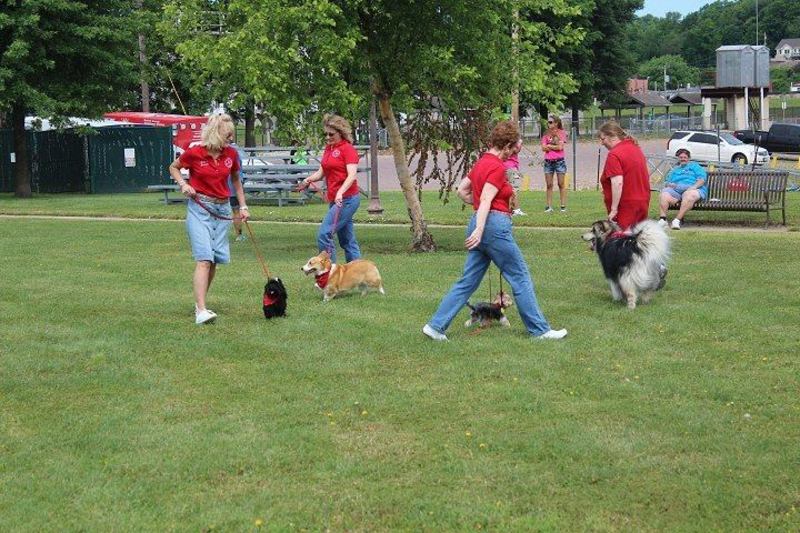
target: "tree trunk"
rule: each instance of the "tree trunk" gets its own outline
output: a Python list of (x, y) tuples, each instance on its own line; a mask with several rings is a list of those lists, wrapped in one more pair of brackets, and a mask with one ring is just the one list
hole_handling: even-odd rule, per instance
[(412, 241), (411, 247), (413, 251), (424, 252), (435, 251), (436, 247), (432, 236), (428, 231), (421, 205), (414, 186), (407, 164), (404, 143), (387, 94), (378, 93), (377, 95), (382, 119), (388, 131), (389, 140), (393, 155), (399, 182), (405, 198), (411, 223)]
[(13, 144), (15, 156), (14, 174), (15, 178), (15, 196), (18, 198), (31, 198), (32, 194), (29, 163), (27, 141), (25, 129), (25, 106), (19, 103), (15, 103), (12, 108)]
[(253, 98), (249, 98), (245, 104), (245, 147), (253, 147), (257, 145), (255, 139), (255, 104)]

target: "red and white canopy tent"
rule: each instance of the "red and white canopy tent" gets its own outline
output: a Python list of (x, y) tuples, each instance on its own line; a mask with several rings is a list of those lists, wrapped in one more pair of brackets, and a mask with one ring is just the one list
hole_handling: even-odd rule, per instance
[(201, 132), (202, 128), (206, 123), (209, 117), (158, 113), (132, 112), (111, 112), (103, 115), (107, 119), (125, 123), (154, 125), (161, 126), (171, 126), (173, 131), (173, 144), (181, 150), (187, 149), (191, 143), (198, 142), (201, 140)]

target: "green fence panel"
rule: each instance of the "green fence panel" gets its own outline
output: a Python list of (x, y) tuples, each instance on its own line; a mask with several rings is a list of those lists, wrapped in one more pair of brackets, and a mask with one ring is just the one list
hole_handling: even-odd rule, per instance
[(96, 193), (133, 192), (145, 189), (148, 185), (168, 182), (168, 173), (167, 168), (173, 159), (172, 129), (168, 127), (134, 126), (136, 127), (119, 127), (98, 129), (98, 134), (88, 136), (88, 155), (90, 191)]
[[(85, 171), (84, 140), (71, 130), (58, 131), (54, 130), (41, 132), (26, 131), (29, 167), (31, 174), (31, 190), (36, 193), (85, 192), (84, 180)], [(14, 172), (16, 164), (11, 162), (11, 154), (15, 152), (13, 144), (13, 131), (10, 129), (0, 130), (0, 192), (12, 192), (16, 189)]]
[(33, 192), (42, 193), (86, 192), (85, 183), (85, 171), (84, 138), (70, 129), (61, 131), (53, 130), (36, 132), (28, 136), (28, 148), (31, 165), (31, 187)]

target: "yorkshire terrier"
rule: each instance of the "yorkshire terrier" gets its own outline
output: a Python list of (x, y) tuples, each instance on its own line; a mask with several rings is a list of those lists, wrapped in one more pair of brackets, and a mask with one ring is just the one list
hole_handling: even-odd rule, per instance
[(465, 327), (470, 327), (476, 324), (482, 327), (491, 325), (496, 322), (504, 326), (510, 326), (509, 320), (505, 315), (504, 310), (513, 305), (513, 301), (510, 295), (501, 291), (492, 302), (479, 302), (474, 305), (467, 303), (467, 305), (471, 311), (471, 318), (465, 322)]

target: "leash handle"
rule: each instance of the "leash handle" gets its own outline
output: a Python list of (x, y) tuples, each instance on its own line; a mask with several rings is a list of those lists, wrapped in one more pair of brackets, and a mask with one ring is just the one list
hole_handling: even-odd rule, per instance
[(267, 279), (271, 279), (271, 275), (267, 265), (260, 251), (251, 228), (247, 220), (244, 220), (244, 224), (247, 230), (255, 252)]

